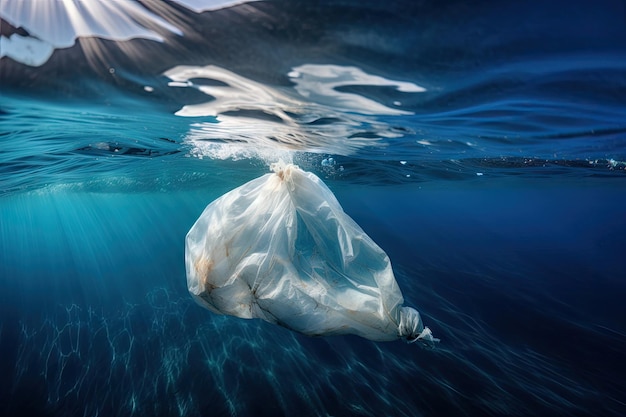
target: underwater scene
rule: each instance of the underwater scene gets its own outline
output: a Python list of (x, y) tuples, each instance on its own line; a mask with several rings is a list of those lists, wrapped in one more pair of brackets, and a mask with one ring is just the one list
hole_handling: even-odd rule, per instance
[[(288, 0), (0, 0), (0, 416), (626, 416), (626, 3), (615, 0), (580, 1)], [(265, 175), (276, 162), (295, 165), (315, 176), (358, 227), (356, 242), (374, 242), (385, 254), (347, 249), (333, 217), (312, 216), (311, 236), (295, 243), (296, 254), (320, 270), (335, 262), (314, 264), (322, 252), (299, 250), (313, 241), (333, 255), (370, 257), (358, 273), (336, 272), (352, 294), (368, 294), (367, 304), (345, 295), (346, 318), (373, 309), (393, 325), (400, 304), (383, 311), (376, 306), (377, 288), (358, 281), (381, 264), (397, 301), (416, 309), (435, 339), (414, 344), (417, 333), (403, 341), (394, 329), (377, 338), (364, 331), (303, 331), (312, 319), (297, 302), (286, 313), (248, 319), (221, 313), (197, 300), (186, 265), (186, 236), (212, 201)], [(263, 224), (283, 209), (278, 205), (257, 216), (240, 216), (230, 225), (255, 224), (247, 238), (274, 250), (279, 235), (296, 229), (278, 224), (271, 234)], [(228, 240), (209, 227), (205, 241)], [(334, 295), (335, 287), (322, 281), (319, 291)], [(270, 266), (285, 260), (279, 255), (267, 257)], [(287, 289), (276, 287), (273, 297), (285, 296)], [(333, 199), (314, 191), (308, 198)]]

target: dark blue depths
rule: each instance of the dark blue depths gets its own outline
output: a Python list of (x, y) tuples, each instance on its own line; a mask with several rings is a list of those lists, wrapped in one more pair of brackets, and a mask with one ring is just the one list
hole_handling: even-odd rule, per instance
[(419, 308), (442, 342), (436, 351), (425, 351), (402, 342), (377, 344), (355, 337), (307, 338), (268, 324), (214, 315), (194, 304), (186, 292), (181, 242), (187, 229), (212, 195), (208, 192), (132, 194), (72, 194), (16, 196), (3, 199), (2, 256), (2, 371), (3, 413), (53, 415), (296, 415), (551, 415), (620, 415), (623, 408), (624, 334), (626, 327), (622, 313), (625, 226), (623, 216), (625, 196), (615, 193), (615, 183), (594, 180), (584, 185), (564, 181), (514, 181), (486, 184), (475, 181), (464, 185), (430, 184), (419, 187), (346, 187), (330, 181), (344, 207), (390, 255), (407, 304)]

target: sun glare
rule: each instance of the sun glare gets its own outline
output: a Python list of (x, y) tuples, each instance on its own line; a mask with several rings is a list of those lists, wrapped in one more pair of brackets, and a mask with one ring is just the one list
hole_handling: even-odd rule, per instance
[[(27, 36), (17, 33), (0, 36), (0, 58), (7, 56), (16, 61), (32, 66), (42, 66), (56, 50), (74, 46), (78, 39), (88, 61), (93, 64), (99, 61), (98, 56), (102, 56), (103, 52), (98, 50), (99, 43), (92, 40), (101, 39), (116, 41), (126, 41), (132, 39), (145, 39), (157, 42), (164, 42), (168, 36), (183, 36), (191, 30), (180, 11), (171, 4), (163, 2), (144, 3), (133, 0), (43, 0), (15, 1), (0, 1), (0, 18), (15, 28), (21, 28), (27, 32)], [(182, 6), (196, 13), (229, 7), (246, 1), (228, 0), (174, 0)], [(123, 52), (133, 58), (139, 57), (142, 50), (119, 47)]]

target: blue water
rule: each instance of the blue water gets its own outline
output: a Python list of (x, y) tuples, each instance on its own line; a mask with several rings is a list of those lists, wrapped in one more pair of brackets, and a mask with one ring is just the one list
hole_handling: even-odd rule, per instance
[[(179, 28), (179, 34), (146, 17), (136, 20), (162, 39), (81, 36), (72, 47), (55, 45), (53, 54), (38, 66), (0, 51), (0, 191), (0, 415), (277, 416), (619, 416), (626, 415), (626, 161), (626, 6), (620, 1), (487, 2), (259, 1), (196, 13), (188, 2), (144, 2), (139, 7)], [(268, 164), (280, 158), (290, 160), (324, 179), (344, 208), (388, 254), (407, 305), (416, 307), (441, 343), (432, 352), (401, 342), (376, 343), (356, 337), (309, 338), (263, 322), (215, 315), (195, 304), (187, 292), (184, 263), (184, 236), (209, 201), (268, 171)], [(46, 41), (45, 33), (18, 20), (6, 1), (0, 1), (0, 34), (8, 39), (16, 34)], [(123, 19), (97, 12), (115, 30)]]

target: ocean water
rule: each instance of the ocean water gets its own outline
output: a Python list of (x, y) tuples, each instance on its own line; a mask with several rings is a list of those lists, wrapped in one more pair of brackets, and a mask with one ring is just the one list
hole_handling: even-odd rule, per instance
[[(626, 8), (622, 1), (569, 2), (355, 1), (98, 1), (48, 2), (0, 0), (0, 415), (96, 416), (624, 416), (626, 411)], [(228, 191), (268, 172), (269, 164), (282, 158), (322, 177), (347, 212), (388, 253), (407, 306), (415, 306), (440, 342), (433, 351), (399, 341), (376, 343), (354, 336), (310, 338), (264, 322), (215, 315), (195, 304), (186, 290), (183, 238), (207, 204)]]

